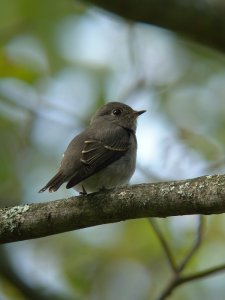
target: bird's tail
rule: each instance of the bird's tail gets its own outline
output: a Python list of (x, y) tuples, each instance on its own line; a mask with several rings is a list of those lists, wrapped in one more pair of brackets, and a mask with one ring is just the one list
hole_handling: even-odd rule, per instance
[(57, 191), (60, 186), (65, 182), (66, 178), (66, 176), (62, 173), (64, 172), (60, 170), (44, 187), (38, 192), (41, 193), (48, 189), (50, 191), (48, 192), (53, 192)]

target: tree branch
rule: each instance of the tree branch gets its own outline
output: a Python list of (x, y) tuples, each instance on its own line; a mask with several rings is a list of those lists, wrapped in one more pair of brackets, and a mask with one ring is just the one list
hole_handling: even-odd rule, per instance
[[(223, 265), (219, 267), (214, 268), (188, 276), (182, 276), (182, 271), (184, 270), (188, 263), (197, 251), (201, 244), (202, 240), (204, 225), (204, 219), (202, 215), (199, 216), (197, 231), (197, 235), (194, 243), (192, 247), (181, 262), (177, 266), (175, 261), (173, 266), (177, 267), (172, 269), (174, 274), (172, 278), (169, 282), (164, 290), (160, 293), (159, 297), (157, 297), (157, 300), (163, 300), (170, 296), (175, 289), (180, 285), (190, 281), (202, 278), (224, 269)], [(170, 256), (169, 258), (167, 253), (167, 257), (170, 262)], [(166, 244), (167, 246), (167, 243), (165, 239), (164, 239)], [(172, 253), (170, 255), (172, 258)]]
[(225, 264), (222, 264), (222, 265), (215, 267), (210, 268), (203, 271), (198, 272), (192, 275), (183, 276), (179, 277), (173, 277), (172, 279), (165, 290), (163, 292), (157, 299), (158, 300), (164, 300), (168, 298), (177, 287), (184, 284), (195, 280), (202, 279), (209, 276), (214, 275), (225, 270)]
[(179, 269), (178, 267), (179, 272), (182, 272), (193, 256), (196, 253), (200, 246), (202, 241), (204, 226), (204, 218), (201, 214), (199, 217), (199, 219), (197, 231), (196, 239), (192, 247), (185, 257), (184, 257), (183, 261), (179, 264)]
[(225, 270), (225, 264), (221, 264), (221, 265), (207, 269), (203, 271), (196, 272), (195, 274), (191, 275), (187, 275), (180, 278), (177, 285), (179, 285), (192, 281), (200, 279), (202, 279), (209, 276), (214, 275), (217, 273), (221, 272)]
[(225, 212), (225, 175), (216, 175), (212, 176), (205, 176), (193, 179), (149, 184), (144, 184), (122, 187), (106, 191), (102, 191), (84, 196), (73, 197), (66, 199), (49, 202), (4, 208), (0, 210), (0, 243), (12, 242), (22, 240), (36, 238), (82, 228), (103, 224), (146, 217), (163, 217), (193, 214), (217, 214)]
[(144, 0), (140, 1), (130, 0), (122, 0), (124, 1), (116, 0), (112, 1), (100, 0), (88, 0), (93, 4), (103, 8), (120, 16), (127, 19), (151, 24), (168, 29), (187, 37), (188, 38), (204, 45), (209, 46), (221, 51), (225, 52), (225, 39), (223, 38), (225, 34), (225, 3), (222, 1), (188, 0), (190, 1), (174, 0), (167, 1), (161, 0)]
[(176, 262), (174, 258), (171, 250), (168, 243), (167, 242), (158, 225), (156, 221), (151, 218), (148, 219), (160, 243), (168, 261), (170, 267), (172, 271), (176, 274), (177, 272), (178, 271)]

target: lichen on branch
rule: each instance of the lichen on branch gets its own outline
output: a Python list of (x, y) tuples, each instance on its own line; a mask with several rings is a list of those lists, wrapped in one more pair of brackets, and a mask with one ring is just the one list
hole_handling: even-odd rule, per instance
[(71, 198), (41, 203), (35, 203), (27, 205), (4, 208), (0, 210), (0, 243), (4, 243), (36, 238), (97, 225), (147, 217), (157, 217), (162, 218), (173, 216), (195, 214), (217, 214), (225, 212), (225, 175), (210, 175), (186, 180), (142, 184), (120, 187), (114, 189), (101, 191), (84, 196), (71, 197)]

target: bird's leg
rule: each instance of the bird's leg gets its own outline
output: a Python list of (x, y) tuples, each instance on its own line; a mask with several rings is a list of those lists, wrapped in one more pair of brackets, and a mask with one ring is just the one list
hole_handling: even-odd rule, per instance
[(87, 196), (87, 192), (82, 184), (82, 192), (79, 192), (79, 195)]

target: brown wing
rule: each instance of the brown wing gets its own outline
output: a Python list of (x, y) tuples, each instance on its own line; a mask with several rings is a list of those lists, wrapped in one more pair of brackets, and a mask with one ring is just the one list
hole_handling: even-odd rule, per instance
[(38, 192), (43, 192), (47, 189), (51, 192), (56, 191), (64, 182), (68, 182), (66, 187), (70, 188), (102, 169), (125, 154), (129, 147), (129, 141), (131, 132), (123, 128), (117, 126), (111, 127), (103, 125), (99, 131), (94, 126), (86, 130), (74, 138), (69, 145), (64, 155), (59, 172)]
[(100, 137), (98, 134), (91, 134), (88, 136), (95, 136), (95, 139), (89, 138), (84, 141), (83, 148), (81, 152), (80, 162), (83, 164), (81, 166), (67, 184), (66, 188), (71, 188), (77, 184), (118, 159), (125, 154), (129, 147), (130, 132), (125, 129), (121, 127), (116, 127), (114, 128), (103, 128), (99, 133)]

